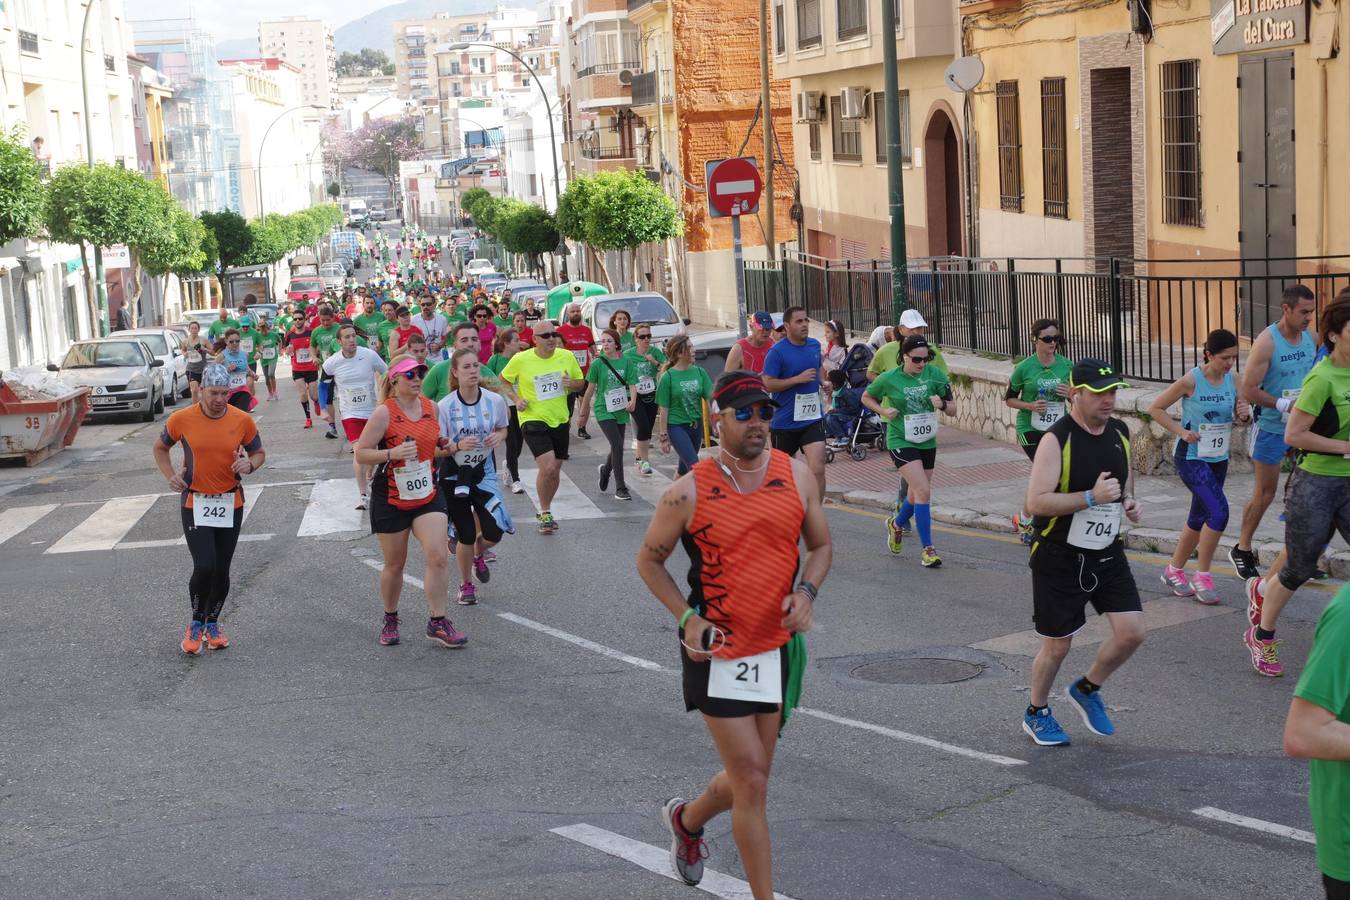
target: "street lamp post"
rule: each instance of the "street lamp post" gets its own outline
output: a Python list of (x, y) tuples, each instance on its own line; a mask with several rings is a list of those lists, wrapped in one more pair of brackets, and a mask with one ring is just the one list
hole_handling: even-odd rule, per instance
[[(86, 45), (90, 15), (94, 6), (94, 0), (88, 0), (83, 20), (80, 45), (80, 67), (86, 140), (86, 152), (88, 168), (93, 169), (95, 165), (92, 137), (92, 118), (90, 114), (86, 59), (88, 52)], [(101, 248), (95, 243), (93, 248), (95, 265), (95, 288), (97, 295), (98, 328), (100, 335), (106, 335), (109, 331), (109, 323), (104, 271)]]
[(909, 307), (907, 275), (907, 254), (904, 215), (904, 197), (901, 161), (898, 62), (894, 31), (896, 26), (895, 5), (899, 0), (881, 0), (882, 28), (888, 31), (887, 39), (883, 40), (883, 69), (885, 100), (885, 119), (890, 228), (892, 322), (898, 321), (899, 314)]
[[(558, 161), (556, 135), (553, 119), (553, 106), (544, 87), (535, 70), (514, 50), (485, 42), (469, 41), (450, 44), (447, 48), (452, 51), (465, 49), (470, 46), (479, 46), (488, 47), (496, 51), (506, 52), (520, 63), (527, 71), (540, 91), (544, 100), (548, 121), (554, 178), (555, 212), (560, 194), (560, 171)], [(568, 280), (567, 271), (566, 254), (562, 256), (562, 275), (564, 281)]]
[(272, 121), (264, 132), (259, 145), (256, 163), (256, 177), (258, 197), (258, 217), (262, 218), (265, 213), (263, 185), (263, 152), (267, 138), (273, 127), (289, 114), (300, 110), (309, 109), (323, 111), (325, 108), (316, 104), (302, 104), (287, 109), (282, 112)]

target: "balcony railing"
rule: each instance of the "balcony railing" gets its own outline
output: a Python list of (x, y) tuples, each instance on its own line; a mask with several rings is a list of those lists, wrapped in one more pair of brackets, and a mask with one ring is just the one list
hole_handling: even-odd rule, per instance
[(632, 82), (632, 106), (655, 105), (658, 101), (657, 93), (659, 80), (661, 91), (660, 101), (664, 104), (669, 103), (673, 95), (672, 88), (673, 76), (671, 71), (662, 69), (658, 80), (657, 71), (643, 72), (635, 75)]
[(597, 147), (582, 145), (580, 149), (580, 156), (587, 159), (596, 160), (626, 160), (635, 158), (633, 150), (619, 147)]
[(634, 11), (657, 2), (661, 2), (661, 0), (627, 0), (627, 10), (630, 14)]
[(636, 62), (621, 62), (617, 63), (602, 63), (594, 64), (578, 70), (577, 77), (586, 77), (591, 75), (604, 74), (614, 74), (624, 69), (636, 71), (640, 68), (640, 64)]
[(38, 34), (29, 31), (22, 30), (18, 31), (20, 51), (24, 53), (33, 54), (39, 53)]
[(107, 72), (115, 72), (116, 68), (115, 57), (112, 55), (105, 55), (104, 58), (105, 68)]

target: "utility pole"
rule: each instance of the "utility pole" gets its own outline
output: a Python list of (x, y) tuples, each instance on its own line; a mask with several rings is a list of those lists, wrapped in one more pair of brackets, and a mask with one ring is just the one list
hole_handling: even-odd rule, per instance
[(761, 96), (764, 154), (764, 182), (767, 201), (766, 220), (766, 245), (769, 264), (773, 265), (776, 260), (776, 240), (774, 174), (774, 160), (775, 156), (769, 59), (768, 0), (760, 0), (760, 14), (759, 29), (760, 53)]
[[(95, 166), (95, 161), (92, 132), (92, 119), (89, 106), (89, 93), (86, 66), (86, 59), (90, 52), (86, 45), (90, 15), (94, 6), (94, 0), (87, 0), (83, 21), (80, 44), (80, 68), (83, 102), (83, 113), (85, 128), (87, 165), (92, 170)], [(110, 329), (109, 317), (102, 252), (102, 248), (95, 243), (93, 248), (95, 267), (95, 287), (97, 298), (98, 321), (95, 325), (101, 337), (107, 335)]]
[(881, 0), (882, 29), (886, 36), (882, 42), (883, 53), (887, 154), (887, 173), (890, 221), (890, 241), (892, 292), (892, 322), (897, 321), (901, 313), (909, 307), (907, 275), (907, 253), (905, 237), (904, 200), (901, 161), (897, 43), (895, 35), (896, 0)]

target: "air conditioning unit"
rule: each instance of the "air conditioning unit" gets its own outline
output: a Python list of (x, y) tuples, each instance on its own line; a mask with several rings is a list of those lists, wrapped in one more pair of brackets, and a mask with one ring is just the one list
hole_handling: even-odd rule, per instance
[(869, 93), (866, 87), (857, 86), (842, 88), (840, 95), (840, 113), (843, 119), (850, 120), (867, 118), (867, 97)]
[(797, 122), (819, 122), (823, 117), (823, 97), (820, 91), (805, 91), (797, 93)]
[(619, 84), (624, 85), (631, 85), (635, 74), (631, 69), (625, 69), (618, 70), (617, 76)]

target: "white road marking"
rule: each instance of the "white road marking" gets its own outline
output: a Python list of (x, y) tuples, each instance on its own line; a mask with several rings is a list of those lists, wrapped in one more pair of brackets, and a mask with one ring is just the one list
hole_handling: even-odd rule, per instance
[[(800, 706), (795, 712), (838, 724), (871, 732), (895, 739), (917, 744), (945, 752), (1006, 766), (1026, 765), (1024, 760), (991, 754), (880, 726)], [(499, 612), (497, 616), (575, 645), (648, 671), (664, 672), (673, 671), (655, 662), (626, 654), (595, 642), (511, 613)], [(383, 570), (383, 562), (376, 559), (366, 558), (361, 561), (378, 572)], [(423, 588), (423, 581), (405, 573), (403, 577), (404, 581), (418, 588)], [(480, 607), (491, 611), (491, 606), (480, 603)]]
[(260, 496), (265, 485), (260, 485), (252, 490), (246, 490), (242, 516), (241, 525), (246, 524), (249, 517)]
[(1202, 807), (1191, 811), (1198, 816), (1235, 825), (1294, 840), (1312, 844), (1316, 842), (1313, 833), (1283, 825), (1241, 815), (1210, 807)]
[(8, 540), (30, 527), (53, 510), (57, 508), (57, 504), (47, 504), (34, 506), (13, 508), (0, 511), (0, 544), (4, 544)]
[[(112, 549), (119, 550), (133, 550), (163, 548), (186, 545), (185, 537), (178, 538), (120, 542)], [(272, 540), (277, 535), (270, 533), (260, 534), (241, 534), (238, 542), (263, 542)]]
[(116, 498), (105, 502), (92, 514), (54, 544), (46, 549), (45, 554), (110, 550), (136, 525), (139, 520), (157, 501), (157, 494)]
[(654, 507), (658, 506), (662, 495), (672, 482), (667, 476), (654, 469), (650, 476), (644, 476), (635, 472), (631, 474), (626, 473), (627, 485), (631, 491), (650, 503)]
[[(616, 833), (583, 823), (549, 829), (552, 833), (624, 860), (660, 876), (684, 883), (672, 869), (669, 850), (637, 841)], [(695, 889), (726, 900), (752, 900), (751, 886), (746, 881), (705, 868), (702, 879)], [(775, 893), (775, 899), (790, 900), (786, 895)]]
[(975, 750), (939, 741), (929, 738), (809, 708), (799, 707), (796, 712), (823, 720), (874, 733), (902, 741), (913, 743), (950, 753), (1005, 766), (1014, 766), (1025, 765), (1026, 761)]
[[(564, 472), (560, 473), (559, 486), (550, 508), (555, 518), (564, 523), (568, 520), (606, 517), (606, 513), (592, 502)], [(541, 509), (536, 485), (538, 469), (522, 467), (520, 471), (522, 485), (536, 509)]]
[(589, 640), (511, 613), (497, 613), (498, 617), (524, 626), (603, 655), (649, 671), (665, 671), (664, 667), (655, 662), (641, 658), (632, 656)]
[(314, 483), (297, 535), (299, 537), (365, 530), (362, 511), (354, 509), (359, 497), (355, 481), (351, 476), (345, 478), (321, 480)]

